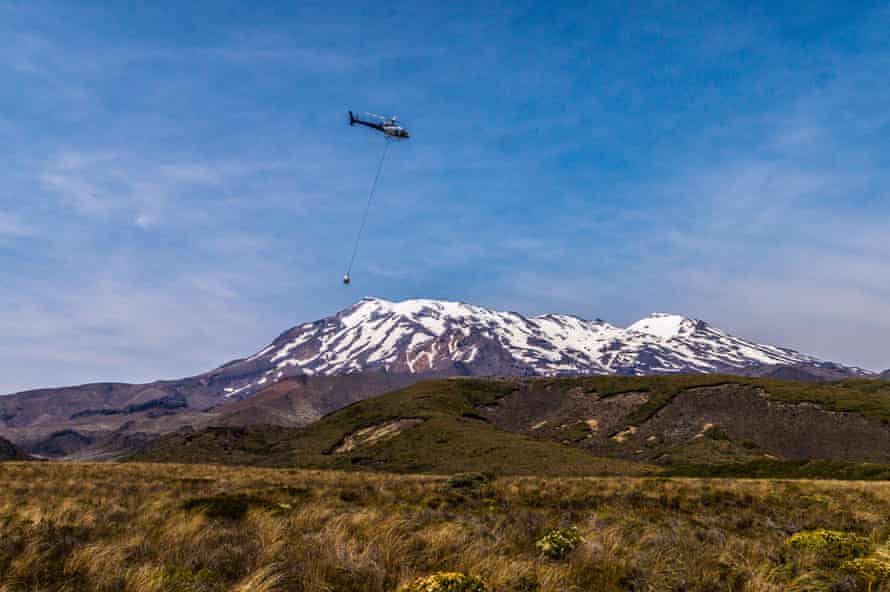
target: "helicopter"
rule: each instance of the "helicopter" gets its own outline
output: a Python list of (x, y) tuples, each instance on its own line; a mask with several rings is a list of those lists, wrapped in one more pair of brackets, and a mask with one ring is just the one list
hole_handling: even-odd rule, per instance
[(350, 126), (357, 124), (365, 126), (382, 132), (387, 139), (395, 139), (402, 140), (410, 137), (406, 129), (398, 123), (398, 117), (395, 115), (389, 118), (371, 113), (366, 112), (365, 115), (380, 120), (379, 124), (376, 122), (363, 120), (355, 116), (352, 111), (348, 111)]

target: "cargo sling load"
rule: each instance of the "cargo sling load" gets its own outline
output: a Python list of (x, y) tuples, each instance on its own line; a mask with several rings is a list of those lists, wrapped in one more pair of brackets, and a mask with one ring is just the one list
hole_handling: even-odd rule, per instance
[(388, 118), (370, 113), (364, 113), (374, 120), (366, 120), (355, 116), (352, 111), (348, 111), (350, 126), (358, 125), (367, 127), (381, 133), (384, 139), (384, 146), (368, 196), (367, 201), (346, 272), (343, 277), (343, 284), (348, 285), (351, 280), (350, 274), (356, 257), (359, 244), (366, 222), (375, 191), (382, 172), (383, 166), (391, 140), (407, 140), (410, 136), (407, 130), (398, 123), (398, 117), (394, 115)]

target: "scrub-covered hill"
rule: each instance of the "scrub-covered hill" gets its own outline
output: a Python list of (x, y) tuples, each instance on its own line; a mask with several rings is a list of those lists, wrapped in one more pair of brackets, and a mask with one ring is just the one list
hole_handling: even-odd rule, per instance
[(181, 432), (161, 438), (143, 452), (135, 456), (133, 460), (239, 464), (346, 469), (362, 468), (398, 472), (443, 473), (466, 471), (508, 472), (518, 474), (638, 474), (650, 471), (648, 467), (625, 461), (597, 457), (587, 452), (552, 441), (501, 430), (478, 413), (522, 386), (513, 380), (450, 379), (424, 382), (405, 389), (356, 403), (331, 414), (302, 430), (270, 426), (214, 427), (196, 432)]
[(161, 438), (134, 458), (141, 460), (174, 461), (436, 473), (487, 471), (505, 474), (595, 474), (687, 470), (689, 466), (829, 460), (838, 462), (821, 465), (828, 472), (838, 469), (838, 463), (890, 463), (890, 383), (863, 380), (816, 384), (724, 376), (661, 376), (530, 379), (448, 379), (429, 381), (350, 405), (303, 429), (266, 426), (214, 427), (198, 431), (183, 431)]

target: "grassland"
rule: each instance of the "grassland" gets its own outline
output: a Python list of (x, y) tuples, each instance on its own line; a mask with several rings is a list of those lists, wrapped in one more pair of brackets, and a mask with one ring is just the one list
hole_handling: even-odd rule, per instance
[[(884, 547), (890, 532), (890, 483), (640, 478), (468, 478), (450, 481), (445, 477), (166, 464), (7, 463), (0, 465), (0, 592), (77, 591), (393, 592), (411, 579), (441, 571), (465, 572), (482, 578), (491, 592), (565, 592), (626, 590), (747, 591), (798, 591), (885, 590), (890, 567)], [(548, 530), (576, 527), (582, 542), (560, 559), (547, 558), (535, 544)]]

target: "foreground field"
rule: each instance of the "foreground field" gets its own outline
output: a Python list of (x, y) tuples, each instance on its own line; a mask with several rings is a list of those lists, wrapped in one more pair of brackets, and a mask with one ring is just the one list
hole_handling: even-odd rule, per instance
[[(545, 479), (533, 478), (447, 478), (224, 467), (195, 465), (11, 463), (0, 465), (0, 592), (57, 590), (390, 592), (415, 578), (441, 571), (465, 572), (483, 578), (489, 590), (527, 592), (635, 590), (882, 590), (889, 568), (881, 551), (890, 531), (890, 484), (817, 481), (757, 481), (614, 478)], [(555, 527), (570, 535), (574, 526), (581, 538), (577, 546), (547, 557), (535, 542)]]

